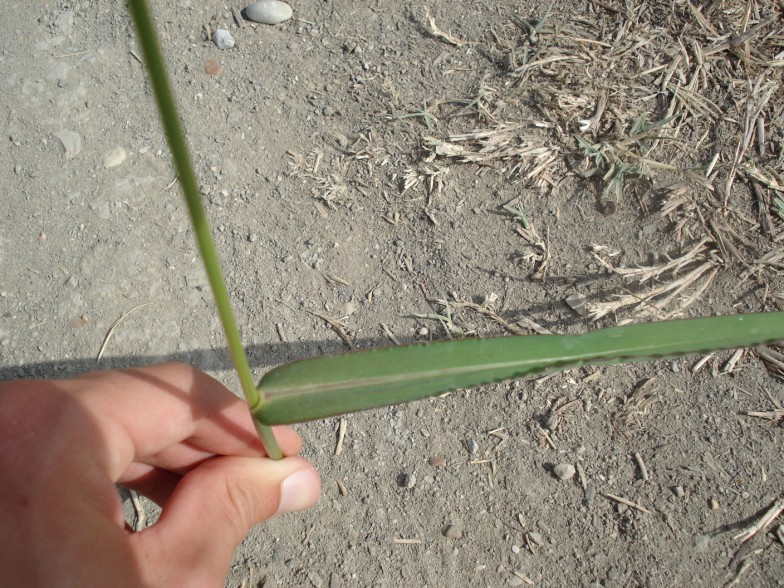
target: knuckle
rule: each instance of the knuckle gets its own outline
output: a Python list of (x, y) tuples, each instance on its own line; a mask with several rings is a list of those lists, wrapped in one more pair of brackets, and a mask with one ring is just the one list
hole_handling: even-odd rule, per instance
[(232, 525), (238, 536), (244, 537), (250, 527), (254, 525), (259, 517), (259, 502), (256, 489), (256, 484), (251, 480), (243, 476), (236, 476), (224, 478), (224, 493), (226, 498), (224, 504), (227, 518), (232, 521)]

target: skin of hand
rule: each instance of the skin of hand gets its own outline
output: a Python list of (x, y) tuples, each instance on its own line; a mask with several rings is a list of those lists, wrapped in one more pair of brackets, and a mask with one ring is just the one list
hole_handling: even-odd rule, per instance
[[(92, 373), (71, 379), (15, 381), (0, 384), (0, 584), (11, 586), (134, 586), (223, 586), (235, 549), (253, 525), (279, 514), (309, 508), (318, 500), (320, 478), (310, 463), (295, 455), (301, 450), (301, 438), (289, 427), (274, 427), (275, 435), (286, 458), (275, 462), (265, 457), (245, 403), (210, 376), (183, 364), (167, 364), (154, 367)], [(159, 522), (135, 534), (127, 528), (115, 483), (136, 490), (163, 507)]]

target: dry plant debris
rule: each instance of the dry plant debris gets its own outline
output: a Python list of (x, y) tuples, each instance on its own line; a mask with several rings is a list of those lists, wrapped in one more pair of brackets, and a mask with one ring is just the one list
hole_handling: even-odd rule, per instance
[[(689, 251), (681, 256), (657, 266), (632, 268), (621, 268), (614, 266), (598, 254), (594, 255), (597, 261), (611, 272), (621, 276), (625, 280), (635, 280), (644, 288), (634, 292), (630, 291), (617, 295), (613, 300), (588, 305), (589, 315), (593, 320), (597, 320), (611, 313), (616, 313), (623, 307), (633, 307), (633, 312), (630, 317), (619, 320), (617, 324), (625, 324), (634, 319), (645, 318), (663, 320), (675, 317), (695, 301), (713, 281), (718, 271), (719, 261), (718, 252), (711, 248), (707, 239), (703, 239)], [(669, 311), (665, 309), (676, 299), (676, 308)], [(645, 283), (655, 283), (648, 288)]]
[(761, 346), (755, 349), (755, 353), (763, 360), (769, 371), (780, 378), (784, 378), (784, 355), (780, 347), (772, 345), (768, 346)]
[(431, 15), (428, 8), (425, 5), (425, 16), (430, 28), (430, 32), (434, 37), (447, 43), (458, 47), (466, 45), (468, 43), (455, 37), (451, 33), (443, 32), (436, 24), (435, 20)]
[(607, 493), (609, 494), (605, 494), (606, 497), (621, 504), (623, 504), (646, 514), (653, 514), (651, 511), (640, 505), (632, 501), (625, 498)]
[(149, 306), (152, 302), (148, 303), (142, 304), (132, 308), (121, 315), (110, 327), (103, 341), (96, 358), (96, 363), (100, 362), (111, 338), (127, 316), (139, 309)]
[[(771, 403), (775, 408), (769, 411), (750, 411), (746, 413), (749, 416), (775, 421), (782, 420), (784, 423), (784, 407), (769, 391), (765, 390), (765, 392)], [(765, 355), (760, 352), (768, 348), (763, 347), (757, 350), (762, 360), (767, 362)], [(779, 356), (782, 355), (776, 352)]]
[(511, 334), (516, 335), (527, 335), (533, 333), (548, 335), (553, 333), (525, 316), (517, 316), (512, 320), (508, 320), (499, 315), (495, 309), (498, 297), (495, 293), (491, 293), (480, 303), (471, 302), (460, 300), (456, 295), (452, 296), (453, 300), (433, 298), (427, 298), (428, 302), (443, 308), (443, 314), (425, 314), (415, 315), (421, 318), (425, 318), (438, 320), (443, 323), (450, 334), (456, 334), (464, 336), (473, 333), (473, 329), (467, 330), (461, 328), (455, 324), (455, 310), (468, 309), (489, 318)]
[(543, 190), (556, 185), (555, 173), (558, 169), (559, 147), (547, 145), (538, 135), (525, 133), (524, 129), (535, 126), (524, 123), (500, 123), (492, 128), (475, 130), (467, 133), (450, 135), (448, 142), (429, 137), (424, 138), (426, 147), (431, 150), (431, 157), (455, 158), (462, 163), (473, 163), (488, 169), (498, 162), (501, 166), (496, 170), (510, 178), (524, 180), (528, 185)]
[[(752, 524), (740, 533), (734, 536), (734, 539), (740, 540), (743, 544), (734, 556), (732, 561), (731, 566), (739, 565), (733, 578), (724, 586), (733, 586), (738, 584), (738, 580), (751, 564), (753, 556), (761, 552), (763, 549), (754, 549), (754, 543), (765, 534), (766, 529), (784, 512), (784, 496), (780, 497)], [(778, 533), (776, 536), (780, 542), (781, 538)]]
[[(482, 40), (467, 42), (441, 30), (424, 5), (425, 31), (457, 52), (478, 51), (487, 58), (487, 67), (461, 96), (428, 96), (423, 105), (402, 114), (398, 91), (388, 79), (382, 84), (389, 95), (391, 112), (384, 115), (417, 143), (407, 154), (374, 130), (365, 130), (353, 144), (343, 136), (338, 155), (328, 158), (316, 150), (307, 156), (291, 153), (293, 172), (312, 181), (312, 194), (331, 208), (352, 202), (356, 192), (369, 193), (368, 187), (387, 185), (403, 194), (424, 191), (424, 216), (439, 225), (432, 203), (445, 192), (450, 165), (472, 166), (478, 175), (495, 174), (518, 183), (532, 195), (554, 197), (568, 180), (589, 189), (606, 215), (633, 204), (644, 214), (658, 214), (678, 241), (680, 252), (662, 266), (627, 270), (601, 261), (611, 274), (638, 281), (644, 287), (591, 305), (591, 319), (620, 315), (622, 321), (674, 318), (707, 291), (718, 275), (739, 264), (747, 270), (743, 277), (766, 285), (768, 277), (784, 267), (784, 104), (781, 72), (784, 65), (784, 27), (776, 8), (741, 2), (695, 4), (688, 0), (666, 3), (643, 2), (615, 7), (595, 2), (593, 10), (565, 21), (546, 6), (540, 19), (501, 18)], [(530, 246), (531, 278), (546, 278), (550, 245), (531, 225), (516, 228)], [(384, 219), (393, 224), (400, 223), (400, 213), (394, 210)], [(374, 175), (380, 166), (386, 169), (386, 178)]]
[[(617, 429), (623, 432), (639, 431), (642, 427), (642, 419), (649, 414), (652, 406), (657, 400), (657, 391), (654, 385), (655, 378), (648, 378), (640, 383), (628, 398), (626, 398), (620, 410), (614, 415), (613, 419)], [(641, 471), (644, 471), (644, 466), (641, 466)]]

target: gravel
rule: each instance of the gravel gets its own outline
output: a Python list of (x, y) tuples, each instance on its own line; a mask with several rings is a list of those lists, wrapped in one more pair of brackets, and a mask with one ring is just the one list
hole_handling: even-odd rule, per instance
[(567, 463), (563, 463), (555, 466), (553, 470), (555, 475), (561, 480), (569, 480), (574, 477), (576, 471), (574, 465)]
[(219, 28), (214, 31), (212, 35), (212, 39), (215, 44), (218, 48), (222, 50), (226, 50), (234, 48), (235, 44), (235, 40), (231, 34), (228, 30)]

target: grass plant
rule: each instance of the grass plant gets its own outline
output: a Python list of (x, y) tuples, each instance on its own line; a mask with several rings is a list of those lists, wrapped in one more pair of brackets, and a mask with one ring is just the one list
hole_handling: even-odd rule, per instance
[[(216, 302), (230, 351), (259, 434), (270, 456), (274, 458), (281, 456), (269, 425), (300, 422), (421, 399), (455, 389), (469, 387), (587, 364), (616, 363), (723, 349), (753, 346), (784, 339), (784, 312), (761, 313), (631, 325), (597, 330), (581, 335), (514, 336), (484, 339), (472, 338), (364, 351), (336, 356), (312, 358), (278, 367), (267, 373), (255, 387), (242, 345), (198, 190), (195, 177), (146, 0), (129, 0), (157, 104), (190, 213), (199, 248)], [(430, 127), (436, 120), (425, 108), (400, 118), (419, 117)], [(606, 158), (606, 151), (586, 143), (584, 149), (594, 149), (593, 157), (598, 161)], [(447, 304), (441, 323), (451, 322), (451, 310)], [(645, 139), (656, 139), (648, 133), (654, 127), (648, 126)]]
[(401, 121), (410, 118), (421, 118), (426, 125), (428, 129), (434, 129), (438, 124), (438, 120), (429, 110), (427, 103), (426, 101), (423, 105), (422, 109), (411, 109), (408, 113), (398, 117)]

